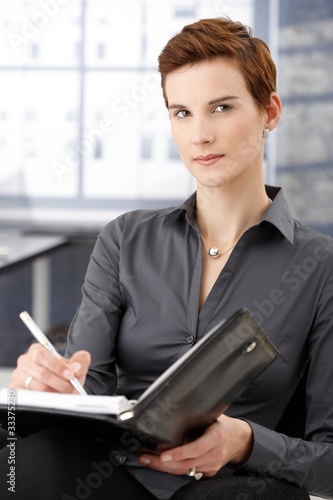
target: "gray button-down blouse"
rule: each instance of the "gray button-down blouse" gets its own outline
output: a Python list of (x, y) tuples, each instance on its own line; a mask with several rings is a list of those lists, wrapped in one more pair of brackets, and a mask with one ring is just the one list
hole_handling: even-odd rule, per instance
[[(97, 394), (124, 394), (130, 398), (136, 398), (166, 369), (219, 321), (229, 316), (240, 307), (248, 308), (279, 351), (279, 357), (234, 403), (226, 412), (230, 416), (246, 419), (254, 430), (254, 448), (243, 470), (268, 474), (302, 485), (311, 493), (320, 496), (333, 496), (333, 240), (301, 224), (292, 217), (281, 189), (267, 186), (267, 193), (273, 202), (258, 224), (250, 228), (242, 235), (200, 311), (199, 302), (202, 265), (202, 248), (199, 232), (195, 222), (195, 193), (180, 207), (158, 210), (139, 210), (127, 213), (110, 222), (100, 233), (90, 260), (83, 288), (83, 300), (70, 328), (67, 356), (79, 349), (87, 349), (93, 358), (86, 382), (87, 392)], [(308, 362), (306, 425), (304, 440), (284, 436), (274, 430), (303, 372)], [(138, 465), (134, 459), (128, 461), (129, 470), (149, 489), (162, 500), (191, 478), (170, 475), (150, 470)]]

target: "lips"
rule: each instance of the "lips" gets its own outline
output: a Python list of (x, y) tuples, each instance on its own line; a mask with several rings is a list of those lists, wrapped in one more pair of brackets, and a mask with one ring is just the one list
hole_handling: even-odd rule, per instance
[(210, 154), (208, 155), (195, 157), (195, 161), (201, 165), (211, 165), (215, 163), (225, 156), (222, 154)]

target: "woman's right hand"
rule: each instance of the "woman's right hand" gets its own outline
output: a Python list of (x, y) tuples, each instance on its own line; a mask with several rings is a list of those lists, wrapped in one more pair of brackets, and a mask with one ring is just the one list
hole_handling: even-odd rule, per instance
[(78, 351), (69, 359), (62, 358), (60, 359), (51, 354), (46, 348), (39, 344), (35, 343), (30, 346), (27, 353), (19, 357), (17, 361), (17, 365), (13, 372), (9, 387), (16, 389), (27, 389), (26, 382), (29, 377), (33, 377), (29, 385), (28, 389), (38, 391), (42, 391), (68, 393), (78, 393), (68, 380), (75, 376), (83, 386), (91, 360), (89, 352), (85, 351)]

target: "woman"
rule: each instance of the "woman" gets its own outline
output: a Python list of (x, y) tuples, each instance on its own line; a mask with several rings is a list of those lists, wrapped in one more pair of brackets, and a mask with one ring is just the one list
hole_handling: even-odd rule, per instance
[[(27, 354), (20, 357), (10, 387), (28, 389), (44, 391), (73, 392), (68, 380), (74, 373), (91, 394), (124, 394), (135, 399), (173, 362), (220, 320), (231, 315), (238, 307), (248, 307), (278, 349), (279, 357), (203, 435), (191, 443), (164, 452), (159, 456), (144, 453), (140, 457), (118, 458), (123, 465), (115, 467), (119, 488), (134, 488), (131, 495), (110, 485), (110, 498), (149, 498), (167, 499), (184, 484), (194, 480), (186, 474), (194, 467), (205, 478), (215, 478), (243, 473), (270, 476), (290, 482), (320, 496), (333, 496), (333, 484), (330, 476), (333, 469), (333, 370), (330, 355), (333, 350), (332, 240), (301, 224), (292, 218), (281, 189), (264, 185), (263, 152), (267, 135), (278, 125), (281, 114), (281, 102), (276, 92), (275, 67), (265, 43), (253, 37), (245, 25), (226, 19), (205, 19), (188, 26), (169, 41), (159, 57), (163, 94), (170, 117), (172, 134), (184, 165), (196, 179), (197, 191), (181, 206), (163, 210), (137, 211), (125, 214), (108, 224), (100, 234), (89, 265), (83, 289), (83, 300), (71, 326), (66, 360), (59, 361), (38, 345), (33, 345)], [(308, 371), (305, 439), (287, 437), (275, 429), (306, 367)], [(69, 464), (79, 459), (79, 440), (69, 449), (58, 445), (58, 457), (67, 458), (60, 490), (68, 495), (79, 484)], [(37, 442), (55, 456), (57, 444), (49, 435)], [(44, 483), (54, 486), (56, 473), (47, 468), (42, 473)], [(20, 446), (31, 439), (30, 446), (38, 440), (38, 434), (20, 442)], [(90, 440), (84, 449), (93, 449)], [(96, 489), (91, 494), (102, 494)]]

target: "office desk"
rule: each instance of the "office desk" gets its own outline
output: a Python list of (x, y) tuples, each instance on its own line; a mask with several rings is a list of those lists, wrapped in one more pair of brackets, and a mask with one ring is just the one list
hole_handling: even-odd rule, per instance
[(31, 313), (38, 325), (43, 329), (47, 330), (50, 325), (50, 267), (49, 256), (51, 252), (64, 245), (68, 244), (68, 239), (63, 236), (32, 234), (26, 234), (20, 231), (0, 227), (0, 273), (10, 269), (25, 262), (32, 262), (32, 309)]

